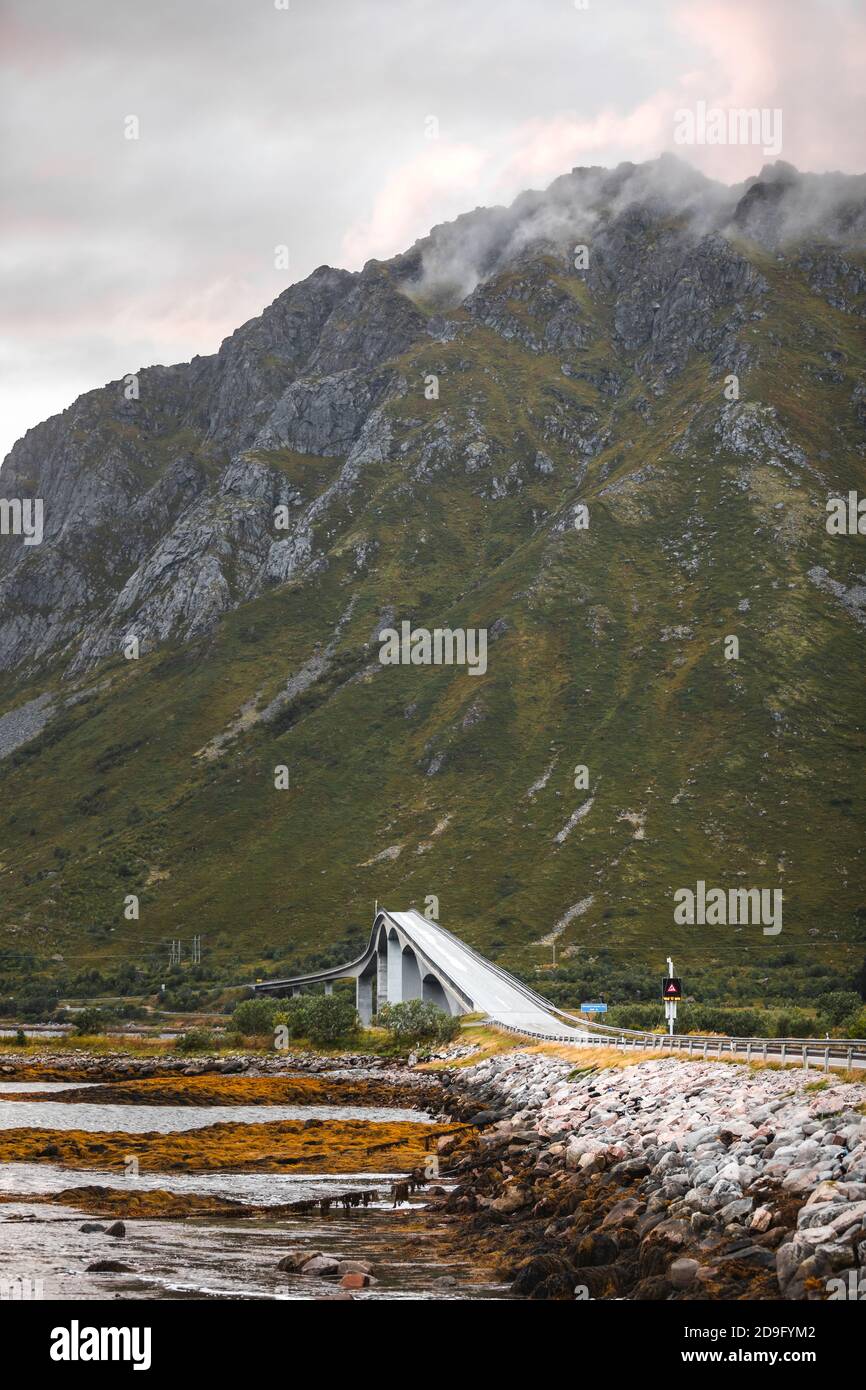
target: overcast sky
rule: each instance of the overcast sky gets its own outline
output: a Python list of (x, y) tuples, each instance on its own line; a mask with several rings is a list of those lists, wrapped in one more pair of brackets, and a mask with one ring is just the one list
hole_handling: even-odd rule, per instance
[[(27, 428), (66, 406), (81, 392), (143, 366), (215, 351), (223, 337), (322, 262), (353, 268), (404, 249), (433, 224), (480, 204), (508, 202), (525, 187), (542, 187), (574, 165), (647, 159), (671, 148), (726, 183), (757, 172), (765, 161), (759, 147), (674, 144), (675, 112), (704, 100), (709, 106), (780, 108), (783, 121), (783, 157), (804, 169), (864, 172), (862, 78), (866, 62), (866, 6), (862, 0), (587, 0), (465, 0), (74, 0), (3, 0), (0, 14), (3, 232), (0, 264), (0, 458)], [(275, 267), (275, 246), (289, 247), (289, 270)]]

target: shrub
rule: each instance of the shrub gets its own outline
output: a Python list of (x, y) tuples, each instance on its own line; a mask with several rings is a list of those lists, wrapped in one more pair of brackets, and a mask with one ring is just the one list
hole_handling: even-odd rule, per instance
[(858, 993), (851, 991), (835, 991), (820, 996), (817, 1003), (822, 1020), (826, 1020), (831, 1028), (838, 1026), (846, 1019), (859, 1014), (861, 1006), (861, 1000)]
[(79, 1035), (92, 1035), (104, 1032), (108, 1024), (113, 1021), (113, 1017), (109, 1011), (94, 1007), (90, 1007), (82, 1010), (74, 1016), (74, 1032)]
[(174, 1044), (174, 1051), (181, 1053), (198, 1053), (214, 1051), (216, 1047), (216, 1042), (212, 1033), (205, 1028), (193, 1028), (179, 1035)]
[[(678, 1011), (676, 1029), (678, 1034), (697, 1033), (745, 1037), (794, 1037), (815, 1035), (816, 1022), (807, 1013), (796, 1011), (778, 1012), (759, 1009), (740, 1010), (701, 1004), (682, 1004)], [(637, 1031), (665, 1028), (662, 1004), (636, 1004), (612, 1007), (602, 1021), (613, 1026)]]
[(347, 998), (334, 994), (309, 996), (302, 1000), (299, 1021), (303, 1026), (303, 1034), (312, 1042), (319, 1044), (334, 1044), (342, 1041), (357, 1032), (359, 1025), (358, 1015), (353, 1003)]
[(278, 1001), (278, 1007), (273, 1016), (272, 1028), (284, 1027), (288, 1037), (294, 1039), (308, 1036), (307, 1031), (309, 1005), (312, 1001), (312, 996), (298, 996)]
[(842, 1021), (842, 1027), (844, 1031), (844, 1035), (851, 1038), (866, 1038), (866, 1008), (862, 1008)]
[(25, 985), (17, 995), (3, 999), (0, 1005), (0, 1013), (9, 1016), (22, 1018), (26, 1021), (49, 1021), (59, 1002), (57, 992), (47, 987), (43, 988), (38, 986), (32, 988)]
[(444, 1012), (431, 1002), (417, 999), (396, 1004), (387, 1004), (379, 1012), (377, 1022), (386, 1029), (395, 1041), (408, 1045), (422, 1042), (441, 1043), (453, 1040), (460, 1032), (460, 1020)]
[(272, 1033), (275, 1025), (275, 1015), (284, 1010), (288, 1001), (272, 998), (262, 997), (244, 1000), (237, 1004), (232, 1015), (232, 1026), (238, 1032), (245, 1035), (263, 1036)]

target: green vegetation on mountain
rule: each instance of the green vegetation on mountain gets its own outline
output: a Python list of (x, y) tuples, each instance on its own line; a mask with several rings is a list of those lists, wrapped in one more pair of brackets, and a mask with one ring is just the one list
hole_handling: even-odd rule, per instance
[[(866, 952), (864, 853), (864, 537), (827, 534), (826, 498), (866, 490), (863, 444), (863, 257), (846, 251), (847, 298), (823, 292), (801, 243), (773, 249), (739, 231), (718, 255), (719, 272), (741, 277), (730, 293), (701, 270), (716, 302), (685, 303), (703, 243), (651, 217), (626, 231), (640, 243), (627, 259), (604, 244), (605, 276), (581, 278), (550, 246), (526, 250), (460, 305), (428, 316), (403, 293), (402, 268), (374, 271), (422, 324), (385, 362), (389, 385), (364, 417), (376, 436), (347, 480), (346, 455), (275, 426), (227, 450), (177, 392), (155, 445), (140, 435), (132, 490), (150, 488), (178, 452), (199, 474), (203, 497), (230, 457), (268, 487), (291, 489), (291, 515), (309, 514), (313, 562), (256, 583), (239, 535), (259, 496), (223, 490), (208, 521), (230, 599), (212, 622), (146, 642), (140, 660), (125, 660), (118, 645), (76, 666), (74, 642), (4, 672), (0, 710), (13, 711), (48, 691), (53, 716), (0, 760), (0, 995), (53, 982), (63, 993), (83, 969), (155, 986), (173, 938), (203, 937), (202, 989), (338, 959), (366, 936), (375, 900), (401, 909), (437, 897), (440, 921), (487, 955), (573, 1003), (588, 985), (647, 1002), (670, 951), (696, 997), (746, 1005), (849, 991)], [(406, 620), (426, 628), (487, 628), (488, 670), (380, 665), (376, 632)], [(675, 926), (673, 893), (696, 885), (782, 889), (785, 925), (777, 937), (756, 926)], [(636, 346), (623, 315), (647, 299), (650, 325)], [(681, 238), (680, 270), (655, 278), (654, 255), (672, 258)], [(200, 586), (217, 585), (209, 553), (201, 553)], [(116, 621), (148, 631), (132, 606)], [(138, 920), (123, 915), (129, 894), (139, 898)], [(725, 659), (728, 636), (738, 637), (739, 659)], [(588, 507), (589, 526), (575, 528), (577, 504)], [(279, 766), (288, 767), (289, 789), (274, 786)], [(111, 569), (115, 591), (133, 570)], [(548, 342), (553, 318), (570, 332)], [(735, 371), (741, 399), (724, 394)]]

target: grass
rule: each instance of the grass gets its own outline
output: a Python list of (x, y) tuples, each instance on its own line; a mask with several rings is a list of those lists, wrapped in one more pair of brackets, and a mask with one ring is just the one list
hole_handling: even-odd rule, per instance
[[(746, 1067), (754, 1071), (769, 1070), (803, 1071), (802, 1064), (755, 1061), (738, 1056), (706, 1059), (674, 1051), (662, 1054), (655, 1050), (597, 1046), (585, 1047), (556, 1042), (525, 1043), (516, 1048), (513, 1036), (493, 1028), (466, 1028), (464, 1040), (479, 1044), (479, 1051), (468, 1057), (425, 1063), (418, 1069), (428, 1071), (464, 1069), (495, 1056), (517, 1050), (531, 1056), (549, 1056), (577, 1064), (580, 1070), (588, 1073), (598, 1070), (621, 1069), (631, 1066), (674, 1059), (682, 1063), (717, 1062)], [(860, 1070), (830, 1065), (834, 1080), (866, 1086), (866, 1077)], [(825, 1090), (830, 1083), (825, 1079), (805, 1085), (807, 1093)]]

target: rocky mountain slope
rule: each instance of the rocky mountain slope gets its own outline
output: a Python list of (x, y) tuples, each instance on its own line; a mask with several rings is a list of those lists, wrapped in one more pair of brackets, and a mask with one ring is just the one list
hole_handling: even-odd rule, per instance
[[(862, 536), (827, 533), (827, 498), (864, 490), (865, 179), (803, 175), (779, 163), (737, 189), (719, 187), (673, 159), (612, 170), (578, 169), (508, 208), (480, 209), (434, 231), (404, 255), (353, 273), (322, 267), (233, 334), (215, 355), (108, 384), (26, 434), (2, 465), (2, 496), (44, 499), (43, 544), (0, 537), (0, 777), (3, 781), (0, 944), (38, 961), (140, 960), (172, 937), (202, 933), (210, 958), (261, 965), (263, 956), (297, 960), (366, 926), (375, 897), (401, 907), (436, 896), (442, 923), (523, 971), (548, 961), (552, 939), (566, 963), (598, 956), (660, 968), (671, 946), (736, 994), (738, 970), (759, 982), (782, 960), (805, 973), (824, 960), (843, 970), (863, 957), (863, 673), (866, 584)], [(757, 926), (673, 926), (673, 892), (697, 882), (784, 890), (784, 931), (771, 941)], [(407, 619), (422, 627), (486, 628), (488, 669), (380, 664), (378, 632)], [(123, 916), (128, 894), (140, 899), (140, 918)]]

